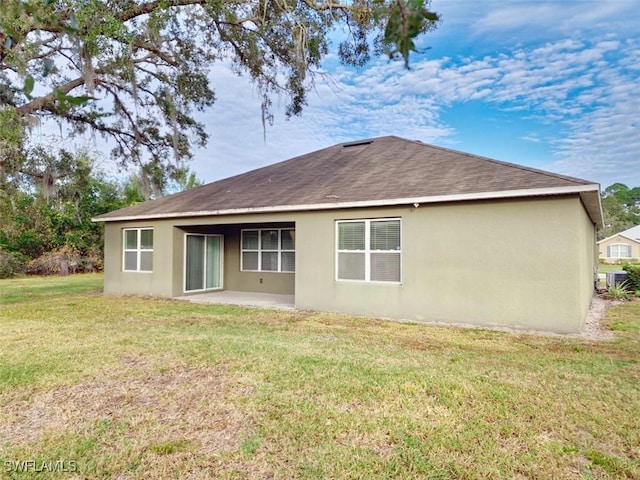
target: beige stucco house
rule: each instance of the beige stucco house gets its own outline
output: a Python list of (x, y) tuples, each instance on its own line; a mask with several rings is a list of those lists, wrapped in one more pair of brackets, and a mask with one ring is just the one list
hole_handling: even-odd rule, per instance
[(598, 242), (599, 258), (608, 263), (623, 263), (632, 259), (640, 259), (640, 225), (638, 225), (604, 239)]
[(296, 308), (420, 321), (431, 321), (568, 332), (579, 332), (593, 296), (597, 229), (602, 223), (599, 184), (390, 136), (337, 145), (164, 198), (105, 214), (94, 220), (105, 222), (105, 290), (106, 294), (175, 297), (219, 290), (294, 294)]

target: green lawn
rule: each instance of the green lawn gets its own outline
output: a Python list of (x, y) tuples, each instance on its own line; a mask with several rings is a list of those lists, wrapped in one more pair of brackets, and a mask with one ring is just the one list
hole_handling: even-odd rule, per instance
[(407, 478), (436, 479), (517, 478), (640, 478), (640, 302), (630, 302), (610, 308), (607, 319), (617, 338), (608, 342), (401, 323), (306, 312), (283, 312), (150, 299), (105, 297), (100, 294), (102, 279), (98, 274), (63, 278), (0, 280), (0, 478), (170, 479), (252, 478)]
[(599, 264), (598, 269), (598, 273), (605, 273), (615, 271), (622, 271), (623, 269), (623, 265), (613, 264)]

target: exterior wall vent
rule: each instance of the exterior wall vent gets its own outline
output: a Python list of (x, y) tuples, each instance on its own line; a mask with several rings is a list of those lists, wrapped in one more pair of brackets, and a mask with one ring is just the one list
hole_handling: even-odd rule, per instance
[(373, 140), (359, 140), (361, 141), (356, 141), (343, 144), (343, 148), (347, 148), (352, 147), (369, 145), (369, 144), (373, 143)]

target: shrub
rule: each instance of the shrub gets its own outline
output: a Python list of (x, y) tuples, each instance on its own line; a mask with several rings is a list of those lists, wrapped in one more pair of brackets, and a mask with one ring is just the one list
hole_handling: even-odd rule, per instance
[(82, 271), (87, 273), (98, 272), (103, 271), (103, 254), (101, 249), (95, 248), (89, 248), (82, 257)]
[(636, 291), (640, 290), (640, 265), (627, 264), (622, 267), (627, 273), (627, 281), (631, 290)]
[(91, 248), (82, 254), (76, 249), (68, 245), (62, 247), (48, 252), (29, 262), (26, 268), (26, 272), (30, 274), (43, 275), (66, 275), (78, 273), (83, 273), (98, 272), (103, 270), (103, 261), (101, 249)]
[(609, 298), (619, 300), (627, 300), (631, 298), (631, 294), (628, 292), (629, 286), (628, 282), (626, 281), (621, 283), (617, 283), (608, 287), (603, 295)]
[(67, 275), (82, 272), (82, 257), (76, 250), (69, 246), (65, 246), (46, 253), (31, 261), (27, 266), (27, 273), (42, 275)]
[(613, 259), (603, 258), (599, 258), (599, 263), (601, 264), (616, 265), (622, 265), (631, 264), (635, 265), (640, 264), (640, 259), (638, 258), (621, 258)]
[(19, 274), (24, 273), (26, 267), (23, 258), (20, 254), (4, 251), (0, 248), (0, 279), (11, 278)]

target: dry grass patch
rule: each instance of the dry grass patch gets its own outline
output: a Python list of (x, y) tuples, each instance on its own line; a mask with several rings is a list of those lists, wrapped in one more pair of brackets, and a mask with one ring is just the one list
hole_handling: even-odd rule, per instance
[(78, 469), (85, 475), (98, 478), (119, 470), (143, 478), (167, 478), (168, 474), (179, 476), (190, 466), (201, 473), (193, 478), (207, 478), (212, 468), (218, 473), (226, 470), (225, 455), (238, 449), (251, 430), (251, 420), (235, 406), (238, 398), (247, 394), (250, 388), (237, 378), (229, 378), (219, 364), (215, 369), (174, 364), (173, 358), (163, 363), (137, 356), (123, 358), (119, 367), (100, 372), (97, 376), (77, 383), (43, 391), (18, 389), (3, 395), (0, 435), (5, 445), (14, 445), (24, 458), (32, 458), (33, 452), (56, 448), (76, 458)]
[(215, 370), (181, 365), (157, 366), (141, 357), (125, 357), (120, 368), (101, 372), (98, 378), (93, 378), (68, 386), (62, 386), (53, 390), (29, 393), (23, 390), (16, 390), (7, 394), (5, 408), (3, 412), (4, 421), (0, 426), (0, 438), (8, 442), (31, 444), (41, 441), (53, 432), (67, 432), (73, 430), (89, 430), (97, 422), (116, 423), (127, 422), (133, 434), (144, 424), (162, 425), (162, 432), (151, 432), (150, 440), (184, 440), (198, 443), (206, 450), (217, 451), (234, 446), (234, 439), (245, 419), (230, 408), (231, 401), (241, 394), (246, 393), (247, 387), (237, 384), (228, 386), (223, 372), (219, 368)]

